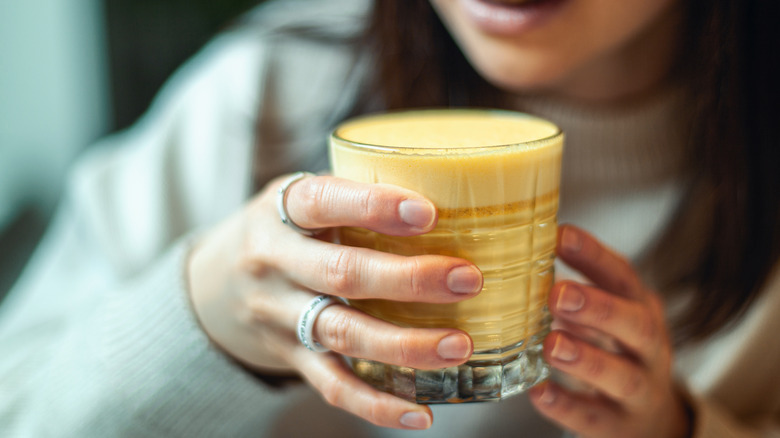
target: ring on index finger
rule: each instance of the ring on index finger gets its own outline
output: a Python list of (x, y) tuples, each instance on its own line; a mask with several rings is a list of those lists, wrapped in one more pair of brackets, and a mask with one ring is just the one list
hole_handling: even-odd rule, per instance
[(317, 318), (324, 309), (331, 305), (344, 302), (329, 295), (319, 295), (309, 301), (301, 313), (297, 323), (296, 332), (298, 338), (302, 345), (308, 349), (315, 352), (326, 352), (330, 350), (313, 339), (313, 328)]
[(316, 176), (313, 173), (301, 171), (292, 175), (281, 184), (277, 193), (277, 208), (282, 222), (300, 234), (311, 237), (318, 233), (321, 229), (306, 229), (299, 226), (290, 218), (286, 208), (286, 192), (292, 184), (305, 178)]

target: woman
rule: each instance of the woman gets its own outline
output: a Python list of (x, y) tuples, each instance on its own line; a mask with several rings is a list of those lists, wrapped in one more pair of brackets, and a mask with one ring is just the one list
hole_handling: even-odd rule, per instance
[[(241, 27), (219, 38), (176, 77), (150, 112), (134, 129), (111, 139), (81, 164), (70, 185), (68, 202), (27, 273), (3, 307), (0, 346), (6, 357), (0, 367), (5, 396), (0, 401), (3, 428), (29, 435), (300, 436), (402, 436), (406, 429), (426, 429), (433, 436), (560, 436), (562, 429), (587, 437), (767, 436), (778, 432), (779, 381), (774, 377), (780, 349), (771, 337), (780, 305), (780, 280), (774, 269), (779, 251), (777, 151), (769, 123), (777, 61), (765, 57), (772, 43), (768, 16), (757, 2), (673, 0), (588, 2), (584, 0), (375, 2), (351, 1), (284, 1), (263, 4)], [(326, 169), (324, 139), (335, 123), (353, 114), (383, 109), (438, 105), (485, 105), (525, 110), (553, 119), (568, 132), (560, 219), (583, 227), (561, 226), (558, 254), (571, 271), (552, 290), (549, 304), (558, 327), (545, 341), (545, 358), (583, 392), (548, 383), (503, 403), (426, 407), (373, 390), (353, 376), (337, 354), (359, 356), (414, 367), (445, 367), (464, 362), (473, 349), (467, 335), (452, 329), (406, 330), (388, 325), (340, 304), (326, 307), (315, 321), (313, 338), (338, 354), (308, 351), (295, 337), (296, 320), (309, 299), (321, 293), (352, 298), (376, 297), (440, 302), (467, 299), (480, 291), (481, 275), (459, 258), (408, 259), (326, 243), (327, 228), (352, 224), (399, 236), (425, 233), (435, 225), (435, 206), (418, 194), (393, 187), (364, 185), (322, 176), (300, 179), (283, 190), (285, 211), (298, 230), (281, 224), (275, 203), (285, 172)], [(661, 295), (675, 324), (668, 326)]]

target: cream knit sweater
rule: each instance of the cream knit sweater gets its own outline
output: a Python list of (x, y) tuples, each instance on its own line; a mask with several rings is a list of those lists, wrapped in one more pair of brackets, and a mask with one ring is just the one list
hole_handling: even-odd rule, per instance
[[(300, 169), (318, 170), (326, 167), (325, 134), (347, 113), (360, 92), (369, 62), (346, 43), (364, 25), (365, 0), (284, 0), (264, 4), (240, 26), (215, 40), (171, 80), (147, 115), (130, 130), (106, 139), (75, 168), (58, 217), (26, 272), (0, 310), (0, 436), (108, 437), (113, 436), (224, 437), (382, 437), (561, 436), (562, 432), (540, 418), (522, 395), (500, 403), (434, 407), (434, 427), (426, 432), (381, 430), (328, 406), (302, 383), (274, 390), (234, 364), (211, 345), (192, 314), (182, 278), (184, 260), (191, 237), (235, 211), (251, 194), (252, 181)], [(526, 109), (555, 120), (567, 131), (561, 221), (577, 223), (634, 260), (657, 238), (679, 200), (685, 178), (679, 94), (671, 90), (637, 106), (616, 111), (579, 108), (551, 100), (528, 98), (520, 102)], [(697, 414), (696, 437), (780, 437), (780, 341), (780, 279), (777, 274), (740, 324), (708, 341), (677, 353), (677, 374), (693, 395)]]

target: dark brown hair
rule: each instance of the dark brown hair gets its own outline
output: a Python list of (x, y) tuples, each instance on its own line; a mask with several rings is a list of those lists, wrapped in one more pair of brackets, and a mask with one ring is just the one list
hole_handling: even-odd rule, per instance
[[(663, 268), (665, 287), (694, 285), (694, 294), (686, 310), (674, 323), (677, 340), (699, 339), (714, 333), (739, 318), (756, 298), (780, 256), (780, 143), (775, 125), (780, 123), (778, 85), (780, 78), (778, 31), (772, 22), (769, 3), (756, 0), (679, 0), (687, 2), (686, 41), (682, 41), (685, 52), (680, 72), (688, 82), (693, 110), (690, 143), (695, 163), (695, 181), (688, 195), (690, 208), (680, 209), (653, 256)], [(462, 54), (440, 21), (427, 0), (376, 0), (366, 39), (377, 57), (375, 91), (383, 97), (387, 109), (432, 106), (503, 106), (502, 93), (479, 76)], [(687, 232), (699, 233), (706, 246), (680, 269), (665, 261), (678, 260), (675, 254), (686, 254), (680, 247), (680, 235)]]
[(377, 67), (375, 89), (383, 97), (386, 109), (439, 106), (499, 106), (502, 93), (483, 79), (471, 66), (457, 47), (427, 0), (396, 1), (376, 0), (371, 23), (367, 29), (368, 35), (366, 39), (371, 45), (377, 59)]

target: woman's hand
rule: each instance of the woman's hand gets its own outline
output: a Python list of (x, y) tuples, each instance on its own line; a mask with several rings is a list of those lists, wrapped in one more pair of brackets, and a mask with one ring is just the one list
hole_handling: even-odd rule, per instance
[[(544, 357), (552, 366), (591, 390), (576, 391), (551, 382), (533, 388), (530, 392), (531, 401), (543, 415), (583, 437), (625, 437), (681, 438), (689, 435), (691, 426), (685, 402), (676, 388), (671, 374), (672, 350), (661, 301), (655, 293), (646, 289), (629, 263), (583, 231), (571, 226), (561, 226), (559, 233), (558, 255), (565, 262), (591, 280), (592, 286), (564, 280), (554, 286), (549, 299), (549, 307), (559, 328), (550, 333), (544, 344)], [(613, 345), (604, 345), (605, 338)]]
[(299, 227), (325, 230), (315, 238), (307, 237), (282, 224), (275, 203), (281, 178), (272, 182), (241, 211), (206, 235), (193, 251), (189, 263), (189, 288), (195, 311), (202, 326), (213, 341), (227, 353), (245, 366), (265, 374), (300, 374), (330, 403), (380, 426), (413, 429), (428, 428), (432, 420), (430, 409), (376, 390), (357, 378), (340, 358), (339, 354), (421, 369), (458, 366), (472, 354), (473, 342), (464, 332), (453, 329), (418, 329), (400, 328), (341, 304), (332, 305), (324, 309), (314, 324), (313, 338), (336, 353), (315, 353), (300, 345), (294, 332), (300, 314), (314, 295), (325, 294), (352, 299), (377, 298), (404, 301), (447, 303), (471, 298), (481, 290), (482, 275), (474, 265), (462, 259), (431, 255), (407, 257), (329, 243), (327, 237), (330, 227), (357, 226), (392, 235), (405, 236), (427, 233), (437, 222), (436, 210), (430, 201), (411, 191), (388, 185), (361, 184), (327, 176), (316, 176), (301, 180), (288, 187), (285, 204), (290, 217)]

